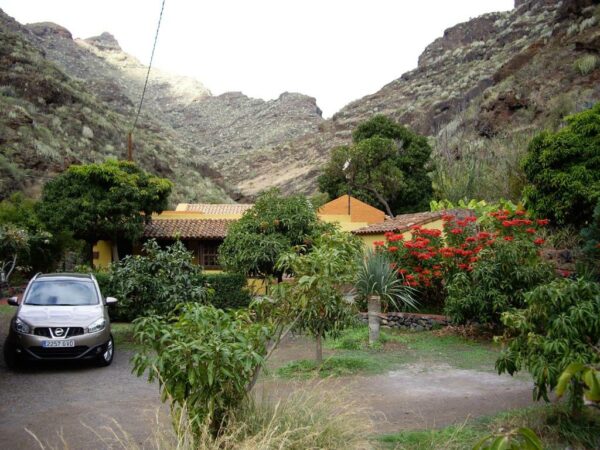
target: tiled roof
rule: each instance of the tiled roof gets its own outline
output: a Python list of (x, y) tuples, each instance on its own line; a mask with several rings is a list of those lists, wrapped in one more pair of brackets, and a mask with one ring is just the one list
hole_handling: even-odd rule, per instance
[(389, 231), (396, 232), (401, 232), (409, 230), (413, 225), (423, 225), (438, 220), (445, 214), (450, 214), (460, 218), (474, 215), (473, 210), (463, 209), (453, 209), (451, 210), (430, 212), (426, 212), (398, 215), (392, 219), (388, 219), (381, 223), (375, 224), (352, 231), (352, 233), (360, 235), (381, 234)]
[(381, 223), (374, 224), (353, 231), (354, 234), (362, 235), (377, 234), (381, 234), (389, 231), (398, 232), (404, 231), (410, 228), (411, 226), (423, 224), (437, 220), (441, 218), (442, 212), (427, 212), (407, 214), (399, 215), (392, 219), (388, 219)]
[(247, 210), (253, 206), (253, 204), (187, 204), (185, 210), (185, 211), (198, 212), (202, 212), (206, 214), (243, 214)]
[(192, 239), (196, 238), (213, 239), (222, 239), (226, 237), (229, 225), (235, 220), (211, 219), (161, 219), (159, 220), (154, 220), (145, 226), (144, 237), (149, 238), (171, 238)]

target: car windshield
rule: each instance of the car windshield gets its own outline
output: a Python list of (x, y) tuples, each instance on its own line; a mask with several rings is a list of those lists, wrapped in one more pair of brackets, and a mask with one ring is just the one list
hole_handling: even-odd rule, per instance
[(48, 306), (52, 305), (65, 306), (74, 306), (98, 304), (98, 298), (95, 289), (94, 284), (90, 282), (66, 280), (53, 280), (51, 281), (38, 281), (33, 284), (25, 300), (25, 304), (32, 305), (39, 305)]

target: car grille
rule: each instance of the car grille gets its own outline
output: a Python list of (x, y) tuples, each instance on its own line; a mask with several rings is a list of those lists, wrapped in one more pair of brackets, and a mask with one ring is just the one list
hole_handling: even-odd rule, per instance
[(47, 327), (40, 327), (34, 329), (34, 334), (38, 336), (42, 336), (52, 338), (53, 336), (58, 337), (55, 332), (56, 328), (62, 328), (67, 333), (63, 336), (60, 336), (60, 338), (68, 338), (84, 334), (84, 329), (80, 327), (51, 327), (53, 328)]
[(27, 349), (36, 356), (43, 358), (76, 358), (80, 356), (88, 350), (89, 346), (77, 346), (65, 348), (46, 348), (38, 346), (34, 346)]

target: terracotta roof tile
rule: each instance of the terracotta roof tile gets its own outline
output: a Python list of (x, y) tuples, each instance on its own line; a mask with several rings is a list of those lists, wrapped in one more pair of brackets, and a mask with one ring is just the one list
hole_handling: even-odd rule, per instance
[(352, 233), (360, 235), (381, 234), (391, 231), (394, 232), (401, 232), (409, 230), (413, 225), (421, 225), (438, 220), (446, 213), (456, 215), (462, 217), (474, 214), (468, 210), (458, 209), (456, 210), (428, 212), (415, 213), (399, 215), (392, 219), (388, 219), (381, 223), (375, 224), (352, 231)]
[(229, 225), (235, 220), (211, 219), (161, 219), (159, 220), (154, 220), (145, 226), (144, 237), (149, 238), (173, 238), (178, 237), (182, 239), (193, 239), (197, 238), (212, 239), (222, 239), (226, 237)]
[(247, 210), (254, 206), (253, 204), (187, 204), (185, 211), (198, 212), (202, 212), (206, 214), (243, 214)]

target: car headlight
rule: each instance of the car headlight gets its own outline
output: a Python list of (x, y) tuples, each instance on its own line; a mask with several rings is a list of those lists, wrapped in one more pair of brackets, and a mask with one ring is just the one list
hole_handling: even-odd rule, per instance
[(31, 327), (26, 323), (19, 318), (17, 317), (14, 322), (14, 328), (16, 332), (23, 334), (31, 334)]
[(104, 318), (100, 318), (88, 326), (88, 330), (87, 328), (88, 333), (93, 333), (101, 331), (105, 328), (106, 324), (106, 322)]

